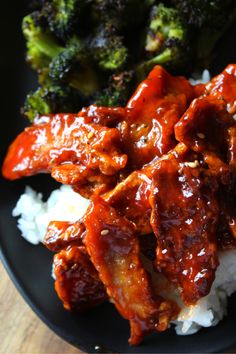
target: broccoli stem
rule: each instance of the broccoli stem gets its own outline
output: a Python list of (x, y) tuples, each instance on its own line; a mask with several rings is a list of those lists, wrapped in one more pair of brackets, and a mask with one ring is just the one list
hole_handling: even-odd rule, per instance
[(150, 70), (156, 65), (161, 65), (170, 62), (170, 61), (173, 56), (173, 50), (169, 48), (166, 48), (165, 50), (151, 59), (144, 62), (143, 62), (137, 66), (136, 65), (135, 71), (138, 81), (138, 82), (142, 81)]
[(74, 88), (79, 90), (88, 96), (91, 95), (99, 89), (99, 84), (97, 74), (91, 67), (87, 66), (83, 66), (83, 68), (81, 71), (73, 72), (71, 74), (68, 78), (69, 85)]
[(42, 34), (35, 40), (34, 45), (37, 49), (50, 58), (53, 58), (63, 51), (64, 48), (61, 47), (55, 43), (55, 39), (51, 37), (51, 36), (45, 33), (46, 34)]
[(147, 67), (152, 67), (150, 66), (164, 64), (170, 61), (173, 55), (173, 51), (169, 48), (166, 48), (163, 52), (158, 55), (157, 55), (151, 59), (146, 62), (145, 65), (147, 65)]

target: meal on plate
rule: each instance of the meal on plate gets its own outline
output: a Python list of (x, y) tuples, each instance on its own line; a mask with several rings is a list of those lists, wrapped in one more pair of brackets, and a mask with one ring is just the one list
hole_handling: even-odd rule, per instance
[[(24, 112), (33, 122), (11, 143), (1, 171), (6, 179), (13, 180), (41, 173), (48, 173), (64, 186), (53, 192), (47, 203), (28, 187), (12, 214), (20, 217), (19, 226), (25, 238), (35, 244), (40, 240), (54, 253), (53, 270), (56, 291), (66, 310), (83, 311), (108, 301), (112, 302), (123, 317), (129, 321), (131, 332), (129, 343), (137, 346), (148, 333), (167, 330), (173, 322), (178, 334), (193, 334), (200, 328), (217, 324), (226, 312), (227, 297), (236, 291), (236, 76), (236, 64), (230, 64), (218, 75), (206, 83), (194, 83), (183, 76), (172, 75), (158, 62), (170, 67), (184, 64), (182, 55), (187, 48), (180, 43), (187, 43), (191, 26), (205, 28), (207, 19), (213, 21), (209, 14), (209, 3), (202, 1), (202, 16), (197, 24), (192, 1), (169, 1), (173, 8), (153, 1), (115, 1), (118, 12), (125, 20), (120, 23), (111, 1), (83, 1), (73, 1), (59, 11), (55, 1), (45, 1), (38, 10), (24, 19), (23, 28), (27, 39), (28, 58), (39, 74), (41, 87), (35, 93), (28, 96)], [(133, 40), (126, 35), (133, 25), (141, 31), (145, 15), (141, 16), (139, 10), (145, 14), (148, 10), (151, 15), (145, 50), (153, 53), (140, 54), (132, 61), (129, 56), (135, 50)], [(214, 11), (229, 10), (233, 2), (212, 1)], [(126, 28), (127, 15), (131, 9), (137, 11), (137, 21), (131, 21)], [(96, 92), (90, 91), (92, 81), (96, 76), (90, 69), (95, 70), (100, 79), (96, 81)], [(124, 104), (130, 91), (147, 74), (146, 78), (139, 84), (128, 102)], [(86, 24), (84, 16), (89, 5), (91, 16)], [(186, 14), (190, 12), (189, 5), (193, 12), (186, 27)], [(93, 103), (80, 109), (81, 101)], [(87, 37), (88, 26), (92, 27), (91, 37)], [(104, 88), (101, 80), (107, 81), (109, 86)], [(81, 20), (81, 27), (76, 23), (77, 15)], [(56, 76), (61, 79), (55, 88)], [(77, 28), (80, 38), (74, 35)], [(80, 83), (88, 88), (77, 87)]]

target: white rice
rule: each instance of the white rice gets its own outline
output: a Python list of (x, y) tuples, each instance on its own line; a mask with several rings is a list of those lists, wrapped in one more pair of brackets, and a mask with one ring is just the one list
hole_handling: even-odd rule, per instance
[(48, 225), (50, 221), (69, 221), (73, 222), (81, 218), (84, 214), (89, 204), (89, 201), (73, 191), (71, 187), (67, 186), (61, 186), (61, 188), (52, 192), (49, 198), (46, 202), (43, 202), (42, 195), (41, 193), (37, 193), (29, 187), (26, 187), (25, 193), (21, 195), (12, 213), (14, 217), (20, 216), (17, 227), (20, 229), (22, 235), (26, 240), (35, 245), (43, 241)]
[(203, 74), (199, 76), (199, 74), (193, 75), (193, 77), (191, 78), (189, 78), (189, 82), (193, 85), (202, 84), (200, 83), (205, 84), (209, 82), (211, 78), (210, 73), (206, 68), (202, 73)]
[[(29, 187), (26, 187), (25, 193), (21, 196), (13, 212), (13, 216), (21, 216), (18, 220), (18, 226), (22, 235), (25, 239), (33, 244), (37, 244), (43, 241), (49, 221), (53, 220), (68, 221), (74, 222), (83, 216), (87, 209), (89, 202), (78, 194), (74, 192), (70, 186), (62, 186), (60, 189), (53, 191), (47, 201), (43, 202), (41, 193), (37, 193)], [(194, 306), (188, 307), (183, 304), (177, 294), (173, 294), (173, 298), (178, 302), (182, 309), (178, 317), (177, 321), (174, 322), (177, 335), (187, 335), (195, 333), (202, 327), (208, 327), (216, 325), (223, 317), (227, 311), (227, 297), (236, 291), (236, 249), (219, 253), (220, 264), (216, 273), (216, 277), (209, 295), (203, 298)]]
[(206, 327), (215, 326), (227, 313), (227, 297), (233, 294), (236, 290), (236, 250), (228, 250), (230, 251), (219, 252), (219, 258), (220, 264), (216, 272), (216, 276), (209, 294), (198, 301), (196, 305), (188, 307), (182, 304), (182, 310), (179, 315), (177, 320), (175, 329), (177, 334), (182, 335), (187, 335), (196, 333), (201, 327)]
[[(22, 235), (26, 240), (35, 245), (43, 241), (46, 231), (49, 222), (54, 220), (63, 221), (69, 221), (73, 222), (81, 218), (85, 213), (90, 202), (73, 191), (71, 187), (63, 185), (60, 189), (53, 191), (47, 201), (43, 202), (41, 193), (37, 193), (29, 187), (26, 187), (25, 193), (21, 196), (16, 206), (13, 211), (13, 216), (18, 217), (18, 226)], [(196, 333), (202, 327), (206, 327), (215, 326), (223, 317), (227, 312), (227, 297), (236, 291), (236, 249), (219, 253), (220, 264), (216, 272), (216, 277), (211, 289), (209, 295), (199, 300), (195, 306), (188, 307), (183, 304), (177, 292), (174, 292), (170, 297), (175, 299), (181, 307), (181, 311), (177, 319), (174, 323), (177, 335), (188, 335)], [(191, 84), (206, 83), (210, 80), (210, 74), (208, 70), (204, 70), (200, 78), (189, 79)], [(52, 270), (52, 276), (54, 275)]]

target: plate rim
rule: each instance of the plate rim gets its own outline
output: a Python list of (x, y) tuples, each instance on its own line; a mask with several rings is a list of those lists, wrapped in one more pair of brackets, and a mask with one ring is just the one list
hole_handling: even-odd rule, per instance
[[(3, 249), (1, 239), (0, 241), (0, 259), (10, 279), (14, 285), (16, 289), (20, 295), (26, 303), (42, 322), (60, 338), (74, 347), (84, 352), (85, 353), (89, 353), (83, 344), (74, 341), (70, 335), (65, 334), (68, 332), (63, 331), (60, 327), (53, 324), (43, 313), (32, 300), (25, 290), (23, 286), (20, 281), (15, 274), (14, 269), (11, 265), (11, 263)], [(233, 353), (232, 350), (234, 349), (231, 345), (227, 345), (222, 347), (218, 350), (214, 352), (208, 352), (211, 353)], [(114, 353), (114, 351), (106, 351), (106, 353)], [(236, 345), (236, 336), (235, 338), (235, 347)], [(33, 245), (36, 247), (39, 245)], [(115, 353), (118, 354), (117, 350)], [(182, 353), (187, 353), (186, 351)], [(96, 351), (93, 352), (96, 353)]]

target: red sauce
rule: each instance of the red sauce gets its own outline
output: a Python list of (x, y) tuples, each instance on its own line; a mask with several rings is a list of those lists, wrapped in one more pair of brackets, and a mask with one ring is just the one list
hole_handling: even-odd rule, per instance
[(91, 207), (82, 220), (75, 223), (53, 222), (49, 226), (45, 242), (48, 248), (58, 253), (55, 257), (56, 291), (67, 309), (84, 309), (105, 301), (109, 297), (123, 317), (130, 321), (131, 331), (130, 344), (138, 344), (148, 332), (167, 329), (170, 321), (178, 315), (178, 306), (168, 299), (163, 299), (155, 289), (160, 288), (153, 283), (148, 270), (142, 262), (143, 253), (148, 258), (155, 272), (163, 274), (171, 285), (178, 289), (183, 300), (188, 305), (194, 304), (209, 293), (218, 264), (218, 251), (236, 248), (236, 72), (236, 65), (230, 65), (207, 85), (191, 86), (185, 78), (172, 76), (159, 66), (155, 67), (148, 77), (137, 89), (125, 108), (111, 108), (91, 106), (76, 114), (60, 114), (41, 118), (19, 135), (10, 147), (3, 166), (3, 175), (11, 180), (41, 172), (51, 173), (52, 177), (62, 183), (71, 185), (75, 190), (91, 199)]

